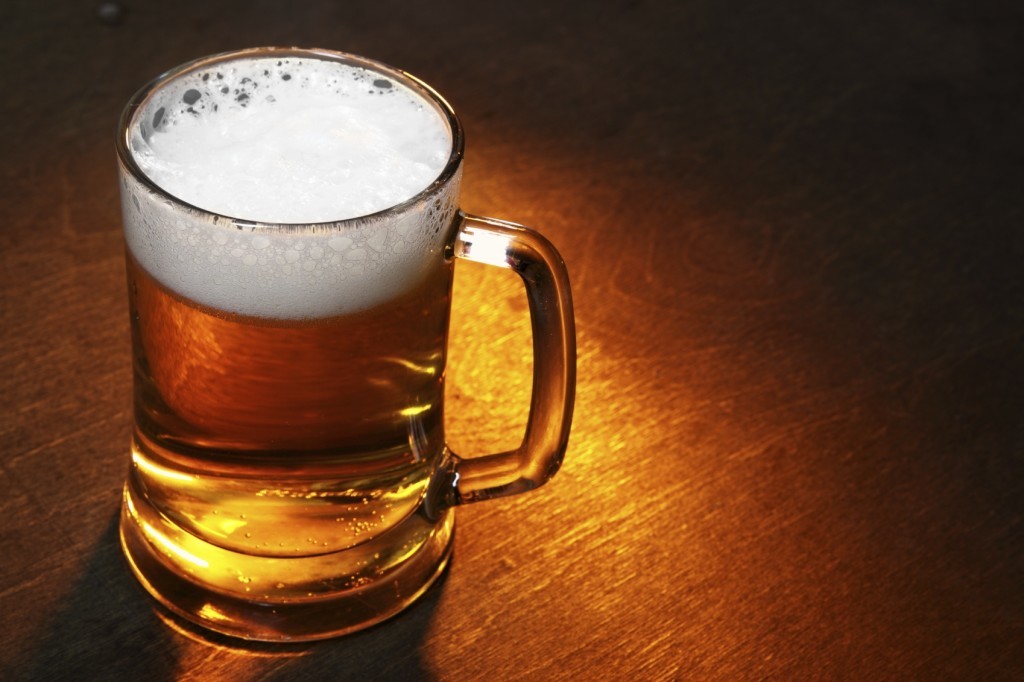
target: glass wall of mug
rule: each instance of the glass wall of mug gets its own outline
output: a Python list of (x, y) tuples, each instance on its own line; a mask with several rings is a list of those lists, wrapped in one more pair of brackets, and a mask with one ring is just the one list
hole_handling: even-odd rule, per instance
[[(134, 366), (134, 430), (121, 521), (122, 544), (134, 572), (150, 593), (179, 616), (227, 634), (265, 640), (309, 639), (342, 634), (392, 616), (420, 596), (444, 569), (451, 551), (455, 503), (527, 490), (552, 476), (564, 452), (571, 418), (574, 351), (568, 283), (560, 260), (544, 239), (520, 227), (464, 216), (458, 209), (463, 142), (461, 127), (449, 105), (429, 87), (405, 73), (363, 58), (333, 52), (267, 48), (207, 57), (166, 73), (138, 93), (124, 112), (118, 140)], [(444, 366), (454, 257), (493, 259), (479, 245), (497, 240), (509, 257), (498, 265), (533, 264), (543, 281), (526, 286), (554, 288), (560, 309), (530, 298), (535, 323), (555, 327), (563, 340), (546, 351), (535, 339), (535, 350), (553, 358), (535, 363), (534, 409), (522, 451), (463, 461), (446, 448), (444, 434)], [(350, 216), (328, 221), (316, 214), (275, 216), (273, 207), (239, 213), (262, 196), (259, 150), (235, 150), (247, 173), (218, 187), (221, 198), (250, 194), (236, 209), (201, 193), (218, 183), (216, 164), (167, 172), (176, 137), (200, 135), (221, 123), (233, 130), (254, 120), (288, 133), (267, 146), (279, 158), (327, 145), (328, 175), (338, 163), (323, 135), (311, 137), (316, 107), (328, 107), (360, 96), (374, 118), (397, 117), (398, 128), (409, 128), (396, 107), (425, 112), (436, 124), (435, 131), (397, 145), (420, 144), (413, 157), (435, 159), (424, 185), (395, 203), (393, 160), (376, 165), (377, 148), (365, 151), (371, 167), (346, 169), (370, 177), (377, 204), (361, 203), (368, 186), (354, 189)], [(310, 185), (335, 182), (320, 176), (300, 179)], [(360, 130), (356, 145), (381, 133)], [(291, 107), (299, 118), (273, 119)]]

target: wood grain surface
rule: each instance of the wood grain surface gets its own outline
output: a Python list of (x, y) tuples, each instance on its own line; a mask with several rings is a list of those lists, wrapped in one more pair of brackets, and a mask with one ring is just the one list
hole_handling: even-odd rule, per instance
[[(1, 10), (0, 357), (0, 680), (452, 680), (1023, 679), (1024, 665), (1024, 115), (1021, 73), (1024, 13), (1016, 2), (609, 2), (423, 3), (124, 1), (119, 20), (101, 20), (100, 3), (6, 0)], [(264, 44), (318, 46), (358, 53), (407, 69), (438, 88), (459, 112), (468, 134), (464, 209), (533, 225), (559, 246), (573, 277), (580, 354), (577, 414), (564, 468), (547, 486), (527, 495), (460, 508), (454, 560), (443, 581), (410, 611), (360, 634), (304, 646), (244, 645), (168, 622), (136, 584), (119, 553), (116, 522), (130, 429), (130, 352), (113, 140), (119, 110), (135, 89), (166, 68), (203, 54)], [(478, 454), (517, 445), (527, 415), (531, 358), (525, 296), (509, 273), (458, 264), (448, 389), (448, 432), (456, 452)]]

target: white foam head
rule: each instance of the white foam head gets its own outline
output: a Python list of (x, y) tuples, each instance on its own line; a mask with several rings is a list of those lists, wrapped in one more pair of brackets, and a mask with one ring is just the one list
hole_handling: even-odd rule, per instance
[[(442, 173), (452, 157), (453, 135), (442, 107), (396, 75), (368, 64), (344, 62), (312, 55), (272, 53), (210, 63), (177, 75), (149, 93), (123, 133), (126, 149), (143, 174), (167, 193), (210, 214), (188, 210), (152, 192), (126, 166), (121, 169), (127, 246), (143, 267), (166, 286), (205, 305), (240, 314), (289, 319), (336, 315), (369, 307), (416, 283), (431, 255), (439, 256), (456, 209), (460, 174), (422, 194)], [(380, 212), (419, 195), (421, 199), (401, 211)], [(293, 225), (344, 220), (340, 225), (299, 228)], [(281, 227), (248, 222), (287, 224)]]

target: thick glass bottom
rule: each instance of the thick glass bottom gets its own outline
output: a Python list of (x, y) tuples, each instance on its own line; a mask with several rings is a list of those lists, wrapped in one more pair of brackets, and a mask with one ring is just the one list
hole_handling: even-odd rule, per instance
[(399, 613), (422, 595), (443, 571), (451, 554), (455, 511), (448, 508), (435, 522), (419, 511), (374, 539), (353, 548), (316, 555), (295, 557), (259, 556), (230, 550), (206, 542), (180, 528), (152, 507), (128, 482), (125, 488), (120, 525), (121, 544), (134, 573), (151, 595), (180, 617), (221, 634), (259, 641), (303, 641), (333, 637), (363, 629)]

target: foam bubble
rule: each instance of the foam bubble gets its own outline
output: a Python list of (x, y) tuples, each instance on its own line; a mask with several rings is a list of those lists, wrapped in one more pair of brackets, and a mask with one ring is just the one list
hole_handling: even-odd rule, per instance
[[(181, 76), (150, 97), (136, 116), (128, 137), (130, 151), (143, 172), (165, 191), (193, 205), (237, 220), (189, 211), (171, 203), (126, 172), (122, 172), (122, 199), (127, 247), (143, 267), (165, 286), (203, 305), (238, 314), (280, 319), (320, 318), (365, 309), (409, 289), (440, 259), (456, 212), (460, 173), (401, 212), (375, 213), (419, 194), (437, 178), (451, 154), (451, 134), (436, 105), (386, 73), (316, 58), (277, 57), (225, 62)], [(268, 228), (246, 221), (307, 223), (356, 218), (338, 226)]]

